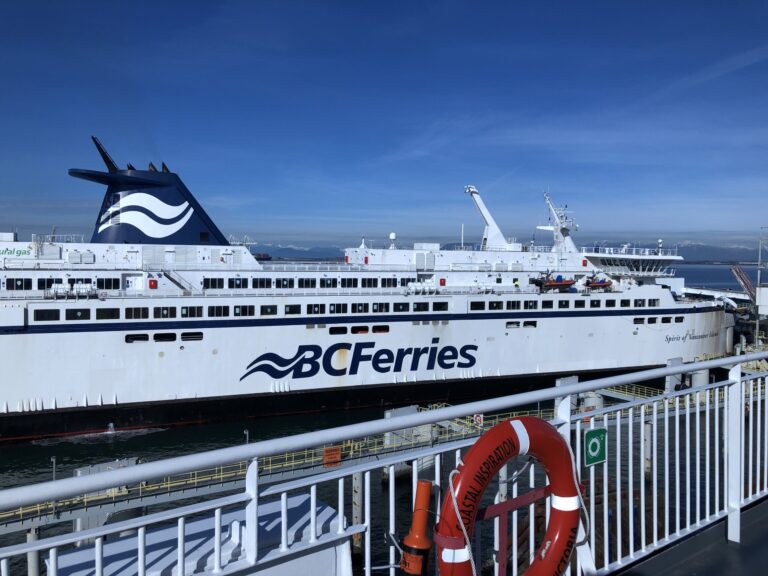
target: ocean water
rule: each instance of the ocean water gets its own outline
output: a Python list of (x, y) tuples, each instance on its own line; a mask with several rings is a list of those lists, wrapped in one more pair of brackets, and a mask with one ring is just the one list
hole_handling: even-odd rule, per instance
[[(676, 276), (685, 278), (687, 286), (701, 288), (705, 288), (725, 290), (725, 289), (741, 291), (742, 290), (731, 270), (732, 265), (726, 264), (683, 264), (676, 267)], [(753, 265), (741, 265), (742, 268), (752, 280), (756, 284), (757, 266)]]

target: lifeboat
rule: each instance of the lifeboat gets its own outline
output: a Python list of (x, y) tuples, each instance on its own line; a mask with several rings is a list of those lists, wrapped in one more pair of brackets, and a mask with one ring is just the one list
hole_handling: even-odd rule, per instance
[(593, 277), (587, 279), (585, 284), (588, 288), (593, 289), (606, 289), (612, 286), (612, 280), (605, 278), (597, 278)]
[(550, 274), (546, 275), (533, 282), (543, 290), (550, 290), (554, 289), (562, 291), (566, 291), (572, 287), (576, 282), (576, 280), (571, 278), (566, 278), (561, 275), (554, 276)]

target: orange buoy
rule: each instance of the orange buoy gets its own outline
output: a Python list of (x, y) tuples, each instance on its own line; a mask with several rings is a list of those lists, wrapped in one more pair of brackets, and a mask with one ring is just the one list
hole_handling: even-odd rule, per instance
[(468, 544), (483, 495), (491, 480), (504, 464), (513, 457), (529, 454), (541, 462), (550, 481), (551, 499), (551, 510), (544, 539), (526, 572), (526, 576), (560, 576), (567, 568), (577, 540), (580, 506), (580, 492), (574, 475), (573, 462), (569, 446), (557, 430), (546, 421), (533, 417), (519, 417), (500, 423), (481, 436), (464, 457), (455, 474), (456, 480), (450, 479), (455, 500), (450, 489), (443, 501), (439, 522), (435, 529), (440, 576), (473, 576), (474, 562)]
[(403, 552), (400, 567), (403, 572), (411, 575), (424, 576), (428, 575), (428, 568), (429, 554), (433, 543), (427, 534), (427, 527), (431, 496), (432, 482), (425, 480), (418, 480), (414, 508), (410, 530), (402, 543)]

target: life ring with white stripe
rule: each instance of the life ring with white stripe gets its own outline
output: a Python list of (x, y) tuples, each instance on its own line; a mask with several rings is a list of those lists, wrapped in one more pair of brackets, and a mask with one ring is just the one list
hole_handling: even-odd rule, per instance
[[(536, 458), (544, 467), (550, 483), (551, 511), (544, 539), (525, 575), (561, 575), (568, 566), (571, 554), (577, 543), (580, 501), (579, 488), (575, 479), (572, 454), (566, 441), (551, 424), (537, 417), (519, 417), (500, 423), (481, 436), (464, 457), (453, 480), (456, 503), (449, 489), (442, 503), (440, 518), (435, 531), (440, 576), (472, 576), (472, 565), (467, 541), (471, 536), (483, 495), (491, 480), (511, 458), (528, 454)], [(467, 539), (462, 530), (460, 522), (465, 525)]]

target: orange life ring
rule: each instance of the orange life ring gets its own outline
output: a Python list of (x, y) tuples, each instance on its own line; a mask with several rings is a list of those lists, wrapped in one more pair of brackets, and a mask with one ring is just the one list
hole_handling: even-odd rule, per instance
[(440, 519), (435, 531), (440, 576), (472, 576), (472, 566), (463, 531), (459, 522), (463, 522), (468, 537), (471, 537), (474, 524), (485, 491), (491, 480), (508, 460), (514, 457), (529, 454), (542, 463), (549, 479), (551, 496), (551, 511), (545, 536), (526, 575), (560, 575), (565, 571), (577, 542), (580, 503), (579, 490), (575, 478), (571, 451), (564, 438), (547, 421), (534, 417), (519, 417), (500, 423), (481, 436), (464, 457), (453, 482), (460, 521), (449, 489), (442, 503)]

